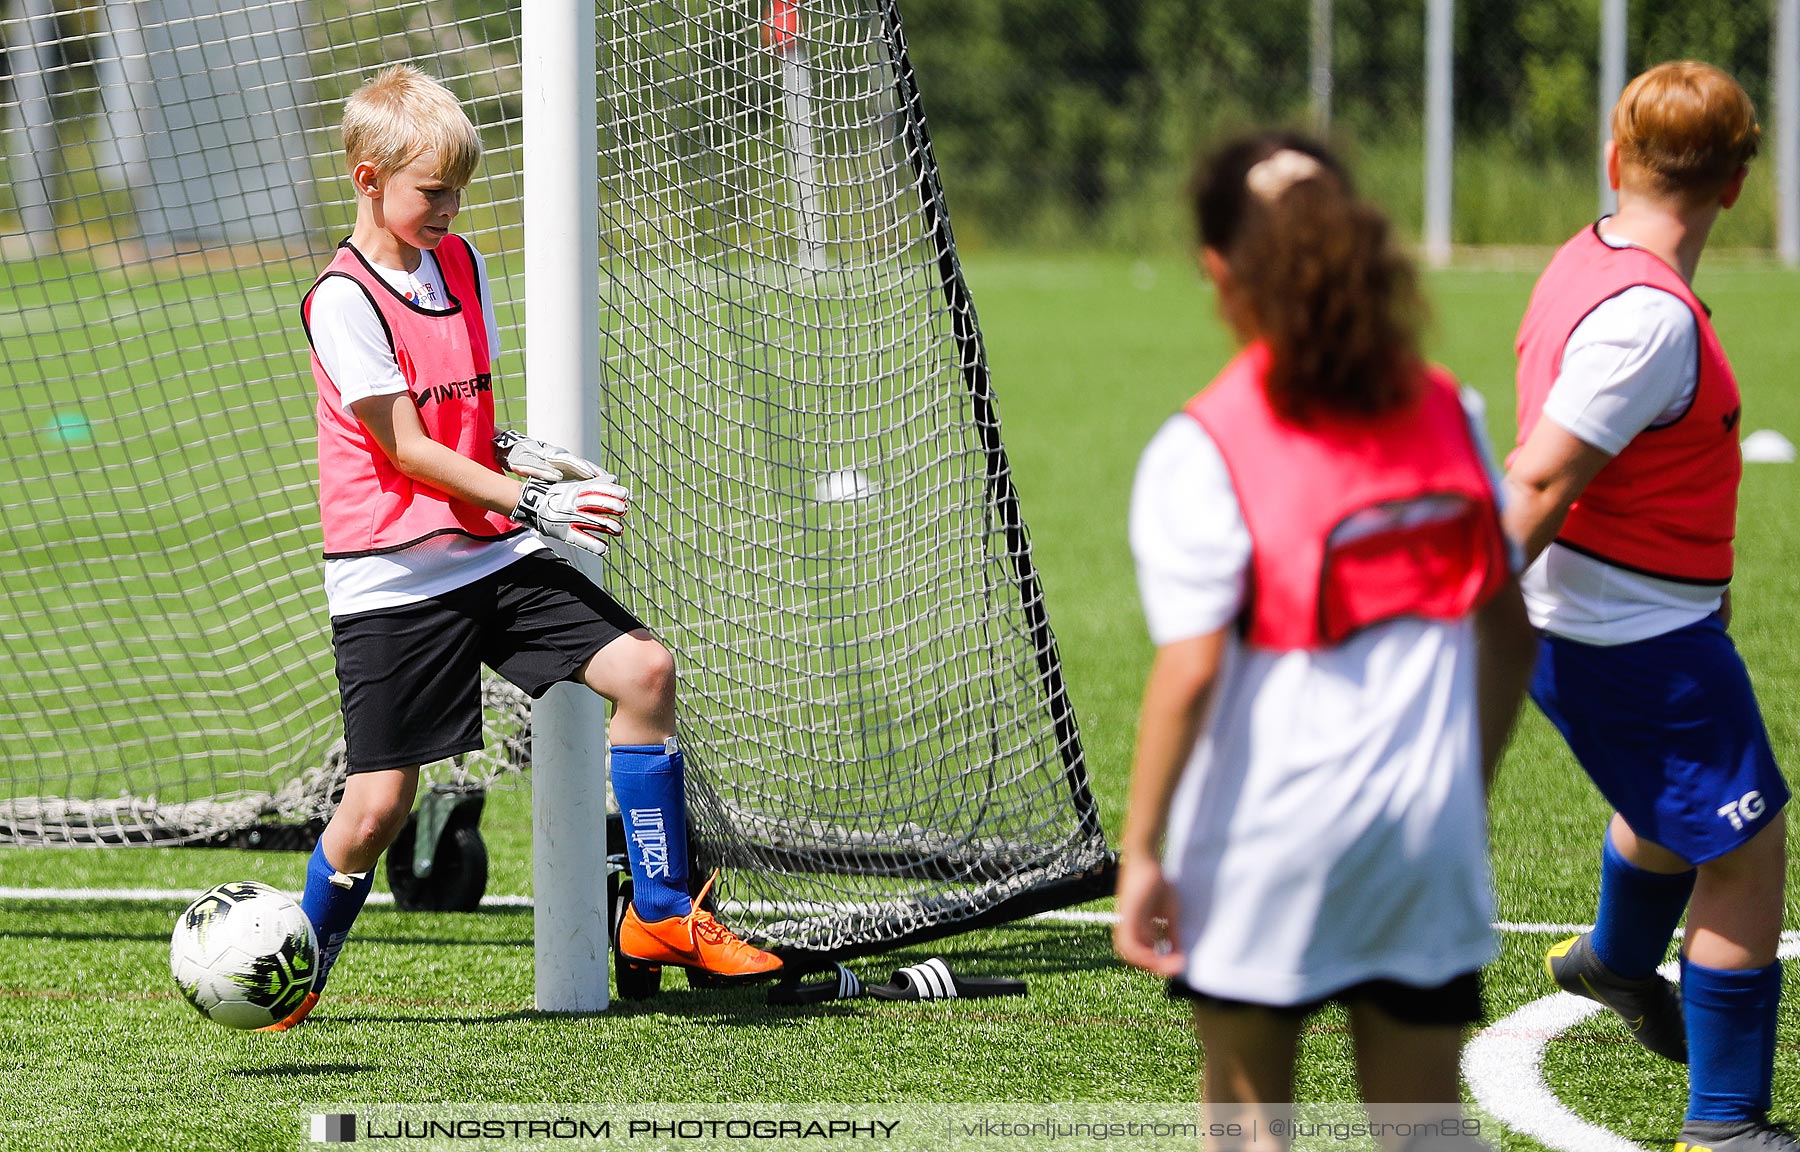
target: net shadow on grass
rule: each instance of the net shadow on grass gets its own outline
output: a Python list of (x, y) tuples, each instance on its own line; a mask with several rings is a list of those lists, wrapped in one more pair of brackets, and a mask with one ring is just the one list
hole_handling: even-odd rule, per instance
[(616, 1001), (604, 1015), (626, 1019), (663, 1016), (724, 1028), (744, 1029), (777, 1028), (783, 1029), (799, 1027), (821, 1017), (853, 1017), (860, 1014), (848, 1005), (835, 1006), (829, 1012), (806, 1006), (786, 1007), (768, 1006), (759, 992), (748, 1000), (723, 1009), (715, 1000), (721, 993), (700, 991), (680, 991), (666, 994), (651, 1002)]
[(479, 1015), (374, 1014), (362, 1013), (329, 1016), (308, 1023), (308, 1027), (423, 1025), (492, 1025), (514, 1023), (557, 1025), (588, 1020), (601, 1024), (611, 1018), (624, 1020), (662, 1015), (724, 1028), (797, 1027), (819, 1014), (815, 1011), (765, 1007), (761, 999), (723, 1001), (724, 994), (714, 991), (692, 994), (676, 991), (649, 1002), (613, 1001), (609, 1009), (599, 1012), (546, 1012), (529, 1009)]
[(263, 1078), (358, 1075), (379, 1071), (379, 1065), (356, 1063), (335, 1063), (323, 1064), (285, 1063), (252, 1068), (229, 1069), (227, 1074), (239, 1078)]
[(1027, 924), (1010, 925), (1002, 940), (986, 942), (968, 949), (909, 952), (895, 958), (895, 967), (938, 955), (959, 975), (1048, 976), (1113, 969), (1121, 966), (1111, 950), (1109, 930), (1103, 926), (1076, 932), (1061, 927), (1037, 929)]
[(531, 948), (533, 943), (531, 936), (512, 939), (420, 934), (416, 935), (372, 933), (358, 933), (351, 938), (356, 945), (423, 946), (516, 948)]

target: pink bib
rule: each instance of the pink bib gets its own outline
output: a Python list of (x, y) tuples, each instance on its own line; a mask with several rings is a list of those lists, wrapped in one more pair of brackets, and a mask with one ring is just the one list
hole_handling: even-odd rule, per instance
[[(1363, 421), (1324, 417), (1301, 426), (1281, 420), (1268, 403), (1264, 382), (1271, 356), (1265, 343), (1247, 346), (1185, 409), (1211, 437), (1227, 465), (1252, 542), (1250, 597), (1245, 619), (1246, 642), (1278, 651), (1336, 646), (1360, 629), (1403, 615), (1445, 620), (1460, 618), (1490, 599), (1508, 575), (1503, 540), (1493, 495), (1452, 379), (1439, 368), (1429, 371), (1414, 402), (1398, 412)], [(1430, 498), (1442, 507), (1415, 522), (1393, 513)]]
[(1680, 275), (1657, 256), (1638, 248), (1613, 248), (1598, 235), (1597, 225), (1578, 234), (1561, 248), (1536, 285), (1517, 340), (1518, 444), (1523, 445), (1536, 424), (1559, 371), (1565, 347), (1576, 327), (1600, 304), (1635, 286), (1650, 285), (1675, 295), (1693, 310), (1700, 337), (1697, 392), (1689, 410), (1674, 423), (1641, 432), (1595, 476), (1570, 510), (1556, 542), (1622, 568), (1684, 583), (1723, 584), (1731, 580), (1737, 494), (1742, 468), (1737, 432), (1741, 408), (1736, 379), (1704, 307)]
[[(346, 240), (316, 284), (334, 276), (356, 281), (378, 311), (389, 335), (395, 358), (429, 437), (484, 466), (499, 472), (492, 445), (495, 421), (486, 328), (473, 260), (465, 240), (450, 234), (435, 251), (452, 305), (443, 313), (424, 310), (395, 291)], [(437, 535), (454, 533), (480, 540), (497, 540), (526, 530), (509, 519), (401, 474), (355, 416), (342, 410), (339, 391), (314, 354), (311, 364), (316, 385), (320, 498), (326, 559), (395, 552)], [(310, 335), (310, 289), (301, 306)]]

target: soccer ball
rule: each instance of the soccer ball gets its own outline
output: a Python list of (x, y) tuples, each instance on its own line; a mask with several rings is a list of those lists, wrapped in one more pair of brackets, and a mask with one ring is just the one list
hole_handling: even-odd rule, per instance
[(170, 965), (178, 989), (201, 1014), (222, 1025), (238, 1029), (258, 1029), (290, 1016), (309, 992), (319, 960), (315, 931), (303, 910), (285, 894), (263, 883), (243, 881), (218, 885), (199, 897), (177, 918), (171, 942)]

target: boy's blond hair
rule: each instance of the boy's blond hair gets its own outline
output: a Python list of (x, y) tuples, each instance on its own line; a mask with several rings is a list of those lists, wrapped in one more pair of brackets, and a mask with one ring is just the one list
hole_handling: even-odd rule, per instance
[(383, 177), (397, 173), (427, 151), (435, 154), (437, 178), (457, 188), (468, 184), (483, 152), (479, 134), (453, 93), (443, 84), (412, 65), (397, 65), (387, 68), (363, 84), (346, 102), (342, 126), (346, 157), (351, 169), (366, 161)]
[(1696, 61), (1675, 61), (1660, 64), (1635, 78), (1623, 92), (1613, 112), (1612, 127), (1621, 166), (1643, 174), (1658, 193), (1688, 197), (1717, 196), (1758, 151), (1761, 133), (1754, 106), (1737, 80), (1714, 66)]

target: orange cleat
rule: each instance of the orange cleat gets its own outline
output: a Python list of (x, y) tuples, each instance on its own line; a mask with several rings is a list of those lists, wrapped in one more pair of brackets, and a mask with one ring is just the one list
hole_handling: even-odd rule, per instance
[(647, 923), (640, 918), (634, 905), (627, 908), (620, 923), (617, 947), (625, 956), (650, 964), (673, 965), (708, 974), (720, 983), (745, 983), (777, 975), (783, 964), (780, 958), (745, 943), (701, 906), (716, 877), (715, 873), (694, 899), (690, 914)]
[(293, 1028), (301, 1023), (318, 1003), (320, 998), (317, 992), (309, 991), (298, 1007), (287, 1017), (275, 1023), (255, 1030), (261, 1032), (282, 1032)]

